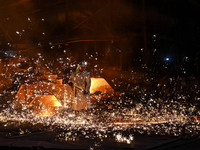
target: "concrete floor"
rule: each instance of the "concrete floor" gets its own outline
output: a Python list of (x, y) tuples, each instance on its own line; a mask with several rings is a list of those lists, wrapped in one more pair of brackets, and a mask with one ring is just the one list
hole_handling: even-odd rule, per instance
[(195, 150), (199, 150), (200, 148), (200, 137), (186, 138), (168, 136), (144, 135), (137, 135), (133, 138), (135, 139), (133, 143), (131, 144), (119, 143), (115, 141), (113, 140), (115, 139), (106, 139), (102, 142), (89, 140), (85, 139), (79, 139), (78, 141), (72, 142), (66, 142), (56, 141), (52, 138), (51, 134), (42, 132), (37, 132), (39, 133), (32, 133), (28, 135), (16, 136), (8, 137), (7, 138), (6, 133), (0, 133), (0, 148), (1, 150), (14, 149), (28, 149), (26, 150), (33, 149), (41, 150), (44, 149), (90, 149), (115, 150), (123, 150), (127, 149), (142, 150), (162, 150), (166, 149), (175, 150), (186, 150), (190, 149)]

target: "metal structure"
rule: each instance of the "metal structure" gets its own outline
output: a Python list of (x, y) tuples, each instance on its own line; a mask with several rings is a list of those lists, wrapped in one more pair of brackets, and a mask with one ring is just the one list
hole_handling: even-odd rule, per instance
[[(62, 84), (62, 80), (56, 80), (58, 79), (51, 77), (56, 75), (49, 75), (45, 77), (50, 81), (48, 82), (40, 81), (36, 82), (33, 84), (25, 85), (21, 85), (21, 86), (17, 94), (13, 103), (17, 109), (18, 108), (25, 110), (32, 109), (35, 115), (40, 116), (44, 116), (53, 115), (59, 112), (60, 110), (65, 109), (74, 109), (72, 108), (73, 98), (73, 92), (71, 87), (67, 84)], [(112, 97), (115, 94), (113, 89), (107, 82), (104, 78), (91, 78), (91, 86), (90, 91), (93, 107), (98, 103), (99, 103), (99, 101), (108, 99), (108, 97)], [(44, 80), (44, 75), (43, 78)]]

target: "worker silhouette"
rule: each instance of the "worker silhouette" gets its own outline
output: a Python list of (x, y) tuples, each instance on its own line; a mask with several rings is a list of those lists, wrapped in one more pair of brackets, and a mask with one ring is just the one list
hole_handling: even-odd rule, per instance
[(73, 92), (71, 102), (72, 100), (72, 109), (75, 110), (84, 110), (89, 109), (91, 108), (90, 93), (90, 89), (91, 81), (90, 74), (87, 70), (86, 72), (87, 62), (85, 61), (83, 61), (79, 64), (78, 64), (75, 72), (71, 74), (71, 75), (69, 79), (68, 83), (72, 88)]

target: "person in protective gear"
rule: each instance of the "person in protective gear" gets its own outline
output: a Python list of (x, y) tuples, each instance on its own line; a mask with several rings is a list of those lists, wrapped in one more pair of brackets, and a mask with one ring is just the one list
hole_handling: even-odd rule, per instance
[(80, 110), (89, 109), (91, 108), (90, 95), (90, 89), (91, 81), (90, 74), (89, 72), (85, 70), (87, 66), (87, 62), (83, 61), (77, 67), (75, 72), (71, 74), (71, 75), (69, 79), (68, 83), (72, 88), (73, 92), (72, 99), (72, 109), (75, 110)]

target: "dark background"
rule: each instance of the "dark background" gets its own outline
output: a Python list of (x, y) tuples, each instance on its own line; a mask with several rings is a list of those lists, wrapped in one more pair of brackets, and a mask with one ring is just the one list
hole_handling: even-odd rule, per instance
[[(32, 0), (0, 0), (0, 45), (1, 53), (10, 50), (21, 55), (31, 57), (35, 57), (37, 53), (41, 53), (50, 59), (57, 57), (64, 56), (63, 51), (65, 50), (66, 57), (72, 55), (76, 62), (83, 60), (89, 60), (89, 56), (98, 57), (96, 63), (105, 67), (109, 67), (121, 70), (139, 69), (147, 67), (154, 72), (159, 72), (160, 68), (166, 67), (173, 72), (181, 73), (185, 69), (188, 75), (199, 75), (200, 35), (200, 2), (197, 0), (100, 0)], [(5, 57), (2, 53), (0, 57)], [(169, 60), (165, 60), (168, 56)]]

